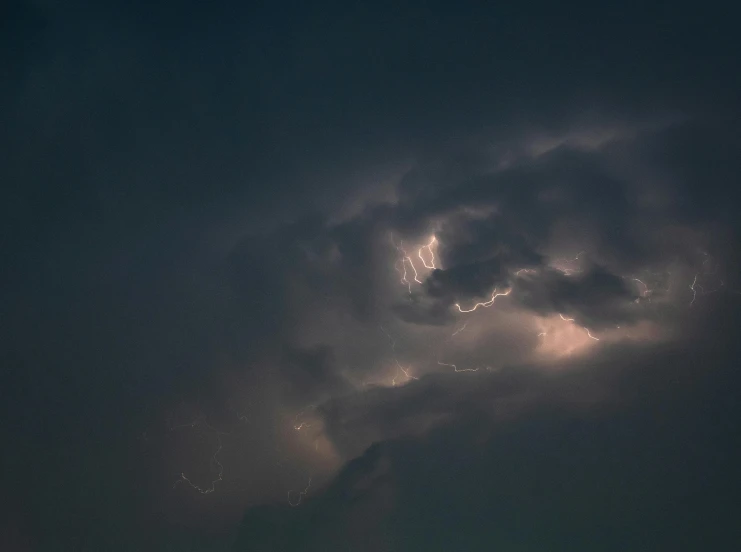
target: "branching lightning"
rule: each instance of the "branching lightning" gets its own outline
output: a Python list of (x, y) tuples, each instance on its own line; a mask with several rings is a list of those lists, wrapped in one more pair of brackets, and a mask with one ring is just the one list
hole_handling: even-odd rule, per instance
[[(414, 376), (409, 373), (408, 368), (406, 369), (402, 366), (396, 358), (394, 358), (394, 360), (398, 369), (403, 375), (407, 377), (407, 379), (411, 379), (418, 380), (419, 378)], [(392, 380), (392, 385), (396, 387), (396, 378), (398, 377), (398, 373), (396, 374)]]
[(383, 326), (379, 324), (379, 327), (382, 331), (389, 339), (391, 343), (391, 348), (393, 355), (393, 359), (397, 368), (397, 372), (394, 376), (392, 380), (392, 386), (396, 386), (396, 380), (400, 376), (399, 372), (400, 372), (409, 379), (419, 380), (419, 378), (414, 376), (409, 373), (409, 368), (404, 368), (399, 361), (396, 355), (396, 341)]
[[(396, 244), (391, 234), (391, 243), (400, 254), (400, 258), (395, 262), (394, 267), (400, 276), (400, 283), (406, 286), (410, 295), (412, 292), (412, 281), (418, 284), (424, 284), (411, 256), (407, 252), (402, 241)], [(428, 244), (424, 245), (418, 249), (417, 256), (424, 267), (431, 270), (437, 269), (433, 247), (438, 240), (433, 236)], [(427, 250), (429, 259), (425, 259), (422, 251)], [(407, 265), (411, 269), (412, 277), (407, 271)]]
[(694, 304), (699, 294), (700, 295), (708, 295), (720, 291), (725, 288), (725, 284), (724, 280), (718, 278), (719, 285), (713, 289), (709, 291), (705, 289), (705, 284), (701, 285), (698, 280), (699, 280), (701, 276), (716, 276), (720, 267), (716, 263), (711, 271), (708, 267), (708, 263), (712, 263), (712, 257), (706, 252), (702, 252), (705, 257), (706, 257), (702, 263), (703, 270), (697, 272), (689, 288), (692, 292), (692, 298), (689, 304), (690, 308)]
[[(459, 368), (456, 364), (451, 363), (447, 363), (440, 360), (440, 354), (438, 354), (437, 364), (441, 366), (452, 367), (455, 373), (470, 372), (475, 372), (479, 371), (479, 367), (473, 368), (467, 368), (463, 369)], [(463, 331), (469, 322), (465, 322), (458, 330), (454, 331), (451, 335), (446, 341), (451, 341), (453, 337), (454, 337)]]
[[(401, 268), (396, 270), (401, 273), (401, 283), (407, 285), (410, 293), (411, 293), (411, 283), (408, 279), (406, 268), (407, 263), (410, 266), (414, 275), (413, 279), (416, 283), (420, 284), (424, 283), (420, 279), (416, 268), (411, 258), (403, 247), (403, 241), (400, 241), (398, 245), (394, 244), (395, 248), (401, 253), (401, 259), (396, 264), (401, 263)], [(393, 244), (393, 237), (392, 242)]]

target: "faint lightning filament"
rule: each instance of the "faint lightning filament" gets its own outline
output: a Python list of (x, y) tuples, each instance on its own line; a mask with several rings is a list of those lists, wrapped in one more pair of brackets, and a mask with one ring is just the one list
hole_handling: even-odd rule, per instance
[[(635, 281), (641, 284), (644, 288), (642, 294), (641, 292), (641, 297), (647, 297), (650, 295), (651, 291), (645, 283), (641, 280), (637, 278), (631, 278)], [(650, 297), (649, 300), (650, 302)]]
[[(287, 493), (287, 499), (290, 506), (295, 507), (300, 505), (302, 500), (307, 494), (312, 482), (312, 478), (310, 477), (306, 486), (303, 491), (295, 492), (297, 491), (289, 490)], [(298, 494), (298, 500), (294, 503), (291, 499), (292, 493)]]
[(478, 368), (473, 368), (460, 369), (454, 364), (445, 363), (438, 360), (436, 364), (443, 366), (452, 367), (456, 373), (467, 372), (476, 372), (480, 369)]
[(219, 444), (218, 448), (212, 457), (213, 462), (218, 466), (218, 475), (216, 479), (212, 480), (209, 487), (203, 488), (195, 484), (182, 472), (180, 478), (173, 485), (173, 490), (179, 483), (184, 482), (201, 494), (209, 494), (216, 491), (215, 484), (223, 480), (223, 473), (224, 469), (223, 466), (217, 457), (222, 448), (222, 444), (219, 438)]
[(698, 274), (696, 274), (691, 285), (689, 286), (691, 291), (693, 292), (693, 296), (691, 301), (689, 305), (691, 307), (695, 301), (697, 293), (696, 288)]
[(466, 327), (468, 323), (469, 322), (466, 322), (459, 328), (451, 334), (451, 338), (452, 337), (462, 332)]
[[(419, 380), (419, 378), (414, 376), (409, 373), (408, 369), (405, 369), (399, 362), (396, 358), (394, 358), (398, 371), (402, 371), (403, 375), (407, 377), (407, 379)], [(398, 376), (398, 374), (397, 373), (392, 380), (392, 386), (396, 386), (396, 380)]]
[(419, 380), (419, 378), (414, 376), (409, 373), (408, 368), (406, 369), (402, 366), (398, 359), (396, 355), (396, 341), (383, 326), (379, 324), (379, 327), (382, 331), (389, 339), (391, 343), (391, 347), (393, 355), (393, 359), (396, 365), (397, 369), (397, 374), (393, 377), (392, 382), (392, 386), (396, 386), (396, 380), (399, 376), (398, 372), (402, 373), (409, 379)]

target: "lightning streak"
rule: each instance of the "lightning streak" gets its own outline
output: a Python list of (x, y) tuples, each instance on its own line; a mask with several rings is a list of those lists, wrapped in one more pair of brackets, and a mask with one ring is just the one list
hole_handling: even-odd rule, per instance
[(313, 426), (311, 423), (303, 421), (299, 422), (299, 417), (303, 416), (307, 411), (315, 409), (317, 405), (313, 404), (303, 409), (294, 416), (293, 423), (293, 430), (299, 431), (305, 428), (307, 429)]
[(692, 299), (689, 305), (691, 307), (695, 301), (697, 295), (696, 286), (697, 282), (698, 274), (696, 274), (691, 285), (689, 287), (691, 291), (692, 289), (693, 295)]
[(454, 364), (445, 363), (438, 360), (436, 364), (443, 366), (452, 367), (456, 373), (467, 372), (476, 372), (480, 369), (478, 367), (473, 369), (469, 368), (465, 369), (460, 369)]
[[(600, 339), (592, 335), (589, 329), (585, 327), (581, 326), (586, 332), (589, 338), (590, 338), (596, 341), (600, 341)], [(562, 320), (570, 322), (574, 322), (576, 320), (573, 318), (567, 318), (562, 315), (564, 314), (559, 313), (559, 316)]]
[(215, 484), (223, 480), (223, 474), (224, 470), (223, 466), (217, 457), (222, 448), (222, 444), (219, 437), (218, 444), (219, 442), (218, 448), (212, 457), (212, 461), (218, 466), (218, 475), (216, 479), (212, 480), (210, 486), (205, 488), (199, 486), (195, 484), (182, 472), (180, 478), (173, 485), (173, 490), (179, 483), (184, 482), (189, 486), (201, 494), (206, 495), (214, 492), (216, 489)]
[[(418, 249), (418, 256), (422, 262), (425, 267), (429, 269), (436, 269), (435, 263), (435, 259), (434, 254), (432, 250), (432, 247), (437, 240), (435, 236), (433, 236), (430, 242), (426, 245)], [(423, 249), (427, 249), (430, 255), (430, 263), (429, 266), (422, 255), (422, 254)]]
[[(312, 482), (312, 478), (310, 477), (306, 486), (303, 491), (295, 492), (297, 491), (289, 490), (287, 493), (287, 498), (288, 502), (291, 507), (295, 507), (300, 505), (302, 500), (307, 494)], [(298, 494), (298, 500), (294, 503), (291, 499), (292, 493)]]
[[(641, 284), (643, 287), (643, 292), (640, 297), (647, 297), (650, 295), (651, 291), (645, 283), (641, 280), (637, 278), (632, 278), (632, 280), (637, 282)], [(649, 300), (650, 302), (650, 298), (649, 296)]]
[(495, 301), (497, 297), (501, 296), (505, 296), (509, 295), (512, 290), (511, 288), (506, 292), (502, 293), (498, 293), (496, 287), (490, 300), (485, 302), (476, 303), (472, 308), (468, 309), (462, 309), (458, 303), (455, 304), (455, 307), (462, 313), (469, 313), (474, 311), (480, 307), (488, 307), (492, 305)]
[(394, 265), (396, 270), (400, 275), (400, 282), (408, 287), (409, 294), (411, 294), (411, 283), (408, 281), (406, 271), (406, 265), (404, 260), (402, 258), (401, 263), (401, 268), (399, 268), (399, 260)]
[[(394, 360), (399, 371), (400, 371), (404, 374), (403, 375), (410, 379), (418, 380), (419, 378), (409, 374), (408, 368), (406, 369), (402, 366), (396, 358), (394, 358)], [(392, 386), (396, 386), (396, 380), (398, 376), (398, 372), (392, 380)]]
[(405, 369), (398, 360), (396, 356), (396, 341), (388, 332), (383, 326), (379, 324), (379, 327), (382, 331), (389, 339), (391, 342), (391, 347), (393, 354), (393, 359), (396, 365), (397, 369), (397, 374), (393, 377), (392, 382), (392, 386), (396, 386), (396, 380), (399, 375), (399, 371), (405, 376), (409, 379), (419, 380), (419, 378), (414, 376), (409, 373), (408, 368)]
[[(473, 368), (459, 369), (456, 364), (442, 362), (440, 359), (440, 355), (438, 352), (438, 357), (437, 364), (441, 366), (453, 367), (454, 372), (458, 373), (465, 372), (477, 372), (479, 369), (479, 367)], [(453, 337), (463, 331), (469, 322), (465, 322), (459, 329), (452, 333), (450, 337), (445, 341), (451, 341)]]
[(451, 334), (451, 337), (456, 335), (462, 332), (466, 327), (468, 323), (467, 321), (466, 323), (465, 323), (458, 329)]
[(395, 247), (402, 255), (401, 259), (403, 271), (402, 279), (402, 283), (409, 283), (407, 279), (406, 268), (406, 264), (408, 263), (412, 270), (414, 274), (414, 281), (419, 284), (423, 283), (419, 278), (418, 273), (411, 258), (406, 251), (403, 246), (403, 241), (400, 241), (398, 245), (394, 243), (392, 237), (392, 243)]

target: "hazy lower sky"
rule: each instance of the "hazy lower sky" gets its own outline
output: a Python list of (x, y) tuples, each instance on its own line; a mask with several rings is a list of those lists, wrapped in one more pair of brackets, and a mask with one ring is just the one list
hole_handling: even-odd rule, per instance
[(3, 269), (0, 273), (2, 498), (0, 548), (9, 552), (127, 551), (672, 551), (735, 550), (741, 546), (739, 360), (741, 312), (739, 177), (741, 166), (739, 39), (733, 14), (711, 6), (581, 5), (421, 2), (180, 3), (19, 0), (0, 11), (0, 166)]

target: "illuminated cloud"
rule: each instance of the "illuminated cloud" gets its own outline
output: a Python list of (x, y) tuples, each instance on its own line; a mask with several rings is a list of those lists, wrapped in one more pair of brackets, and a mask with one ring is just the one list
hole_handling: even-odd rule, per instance
[[(38, 550), (107, 550), (230, 549), (244, 511), (244, 549), (278, 531), (282, 536), (268, 550), (481, 550), (479, 528), (502, 529), (488, 549), (546, 549), (569, 529), (595, 549), (610, 549), (594, 535), (611, 519), (628, 520), (614, 532), (648, 540), (655, 526), (712, 527), (694, 549), (738, 550), (737, 544), (709, 542), (725, 528), (694, 520), (695, 512), (729, 512), (729, 528), (741, 514), (711, 492), (733, 488), (715, 474), (737, 473), (738, 456), (726, 445), (739, 418), (733, 397), (740, 281), (738, 89), (731, 16), (715, 24), (680, 9), (606, 13), (598, 4), (555, 19), (540, 10), (488, 6), (475, 15), (466, 6), (386, 9), (379, 4), (295, 8), (186, 6), (181, 10), (122, 11), (111, 3), (62, 9), (49, 2), (21, 2), (7, 13), (0, 118), (3, 245), (2, 293), (4, 446), (11, 522), (38, 537), (31, 545)], [(663, 521), (617, 506), (626, 488), (635, 505), (674, 512)], [(621, 541), (613, 549), (681, 549), (683, 534), (673, 542)], [(604, 518), (588, 517), (605, 504)]]

